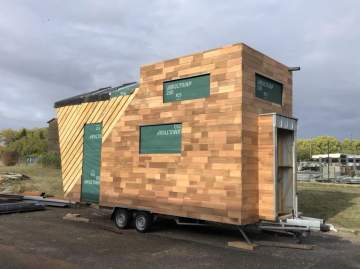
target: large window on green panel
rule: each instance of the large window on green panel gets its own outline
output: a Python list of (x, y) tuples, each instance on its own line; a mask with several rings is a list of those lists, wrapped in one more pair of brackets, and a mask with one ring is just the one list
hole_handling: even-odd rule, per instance
[(185, 100), (203, 98), (210, 96), (210, 74), (206, 74), (202, 75), (186, 78), (163, 82), (163, 99), (164, 103)]
[(255, 96), (264, 100), (281, 105), (282, 105), (283, 84), (258, 74), (256, 74), (255, 77)]
[(181, 151), (182, 123), (174, 123), (172, 124), (150, 125), (140, 127), (140, 154), (163, 153), (180, 153)]

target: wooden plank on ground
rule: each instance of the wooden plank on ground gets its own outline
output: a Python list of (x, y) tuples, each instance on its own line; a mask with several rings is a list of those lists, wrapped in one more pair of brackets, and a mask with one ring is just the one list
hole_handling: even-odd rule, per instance
[(253, 251), (257, 246), (256, 244), (250, 244), (246, 242), (242, 241), (230, 241), (229, 243), (228, 241), (228, 246), (231, 247), (242, 249), (249, 250)]

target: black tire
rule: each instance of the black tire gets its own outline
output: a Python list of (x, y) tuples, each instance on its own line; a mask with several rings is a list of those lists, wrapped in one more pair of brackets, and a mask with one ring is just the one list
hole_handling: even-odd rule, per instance
[(137, 212), (135, 218), (135, 227), (138, 232), (143, 233), (144, 233), (150, 230), (153, 221), (153, 217), (150, 213), (146, 212)]
[(113, 220), (116, 226), (120, 229), (126, 229), (129, 225), (131, 221), (131, 215), (129, 211), (129, 210), (124, 209), (120, 208), (116, 208), (113, 214)]

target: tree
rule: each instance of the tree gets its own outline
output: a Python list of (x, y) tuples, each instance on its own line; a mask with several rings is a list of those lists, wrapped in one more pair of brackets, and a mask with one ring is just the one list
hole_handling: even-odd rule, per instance
[(311, 140), (305, 139), (299, 139), (297, 142), (297, 147), (296, 145), (297, 153), (297, 160), (300, 161), (306, 161), (311, 160), (312, 149), (311, 146)]
[(20, 139), (27, 136), (27, 131), (24, 127), (23, 130), (22, 128), (20, 132), (18, 132), (18, 139)]
[(360, 140), (354, 140), (346, 138), (341, 142), (335, 137), (327, 136), (320, 136), (310, 139), (299, 139), (297, 142), (297, 157), (299, 161), (305, 161), (311, 159), (311, 155), (318, 154), (328, 154), (328, 145), (329, 147), (329, 153), (339, 153), (356, 154), (360, 154)]
[(360, 154), (360, 140), (354, 140), (346, 138), (343, 142), (342, 145), (342, 151), (343, 153), (354, 154)]
[(18, 135), (18, 131), (10, 129), (5, 129), (1, 131), (0, 132), (0, 144), (2, 144), (6, 147), (7, 146), (11, 143), (17, 140)]
[(354, 152), (356, 154), (360, 154), (360, 140), (356, 140), (355, 142), (354, 140), (354, 149), (355, 147)]
[(327, 136), (319, 136), (312, 139), (312, 154), (327, 154), (329, 149), (329, 153), (336, 153), (341, 151), (341, 144), (339, 140), (335, 137)]
[(24, 128), (19, 131), (8, 129), (4, 130), (0, 132), (0, 143), (4, 145), (4, 149), (17, 152), (21, 157), (25, 157), (29, 155), (41, 155), (47, 151), (47, 128), (42, 128), (26, 129)]

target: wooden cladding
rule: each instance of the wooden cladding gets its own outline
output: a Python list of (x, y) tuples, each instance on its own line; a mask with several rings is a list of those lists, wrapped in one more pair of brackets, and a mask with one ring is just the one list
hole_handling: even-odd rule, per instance
[[(265, 153), (267, 147), (259, 149), (258, 113), (280, 112), (288, 116), (291, 112), (291, 78), (286, 67), (242, 44), (235, 45), (182, 57), (142, 67), (139, 92), (114, 128), (113, 133), (103, 145), (103, 154), (100, 204), (110, 206), (120, 206), (150, 210), (152, 212), (233, 224), (244, 224), (253, 223), (261, 219), (274, 219), (273, 203), (274, 191), (269, 181), (274, 182), (269, 176), (272, 168), (265, 166), (271, 162), (272, 155)], [(171, 122), (182, 122), (181, 154), (141, 154), (139, 126), (158, 124), (165, 124)], [(277, 81), (283, 82), (284, 90), (283, 107), (255, 97), (255, 72), (272, 77)], [(204, 98), (181, 100), (175, 98), (178, 88), (182, 94), (190, 87), (189, 78), (209, 73), (209, 95)], [(171, 100), (165, 100), (164, 91), (174, 80), (183, 83), (168, 88), (173, 96)], [(263, 170), (259, 170), (259, 158), (264, 152), (267, 159)], [(264, 185), (260, 186), (261, 180), (258, 174), (266, 175)]]
[[(114, 126), (121, 116), (133, 98), (136, 93), (136, 91), (130, 95), (116, 97), (108, 100), (67, 106), (57, 108), (57, 112), (59, 131), (60, 150), (63, 182), (63, 188), (65, 195), (68, 195), (72, 190), (76, 184), (80, 186), (82, 172), (83, 152), (83, 129), (85, 124), (92, 123), (102, 123), (102, 142), (104, 142), (111, 132)], [(76, 188), (74, 199), (80, 199), (80, 188)]]
[[(201, 53), (142, 67), (139, 92), (114, 128), (113, 133), (103, 145), (103, 154), (100, 204), (107, 206), (120, 206), (150, 210), (157, 213), (237, 224), (242, 223), (241, 180), (241, 46), (238, 45), (205, 53)], [(166, 124), (172, 122), (181, 123), (181, 154), (140, 154), (139, 149), (139, 126), (158, 124)], [(203, 98), (164, 103), (163, 96), (164, 82), (192, 77), (209, 73), (210, 96)]]
[(258, 115), (258, 153), (259, 151), (258, 160), (258, 180), (259, 200), (259, 204), (258, 208), (259, 212), (259, 218), (269, 220), (275, 220), (276, 207), (275, 184), (274, 180), (275, 178), (275, 137), (276, 133), (274, 133), (273, 120), (273, 115)]

